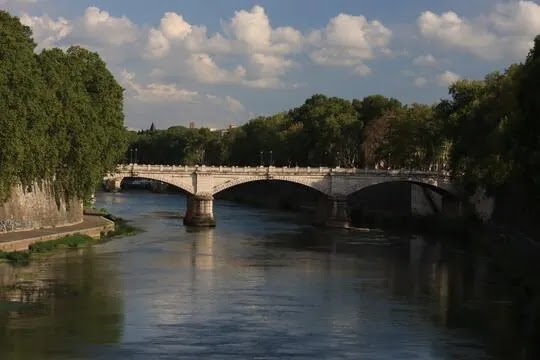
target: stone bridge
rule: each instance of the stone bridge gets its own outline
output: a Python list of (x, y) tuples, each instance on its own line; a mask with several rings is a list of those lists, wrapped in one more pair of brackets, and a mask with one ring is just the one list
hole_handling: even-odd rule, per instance
[(213, 199), (216, 194), (229, 188), (249, 182), (273, 180), (295, 183), (314, 189), (321, 193), (328, 199), (326, 225), (343, 227), (348, 225), (347, 199), (351, 194), (373, 185), (391, 182), (409, 182), (428, 188), (437, 193), (455, 194), (448, 172), (434, 172), (391, 170), (371, 170), (343, 168), (310, 167), (224, 167), (194, 166), (132, 165), (119, 166), (115, 172), (110, 174), (104, 178), (104, 183), (107, 190), (114, 191), (119, 189), (124, 178), (137, 178), (153, 180), (169, 184), (181, 189), (188, 194), (187, 207), (184, 223), (191, 226), (214, 226), (215, 222), (213, 214)]

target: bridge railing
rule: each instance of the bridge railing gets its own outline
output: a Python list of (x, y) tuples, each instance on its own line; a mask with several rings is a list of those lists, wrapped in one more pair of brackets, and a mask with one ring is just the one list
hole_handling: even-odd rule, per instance
[(434, 177), (449, 177), (451, 173), (444, 171), (430, 171), (399, 169), (376, 169), (354, 168), (307, 167), (260, 167), (238, 166), (207, 166), (203, 165), (199, 166), (163, 165), (147, 165), (132, 164), (128, 165), (120, 165), (117, 172), (125, 172), (141, 174), (158, 172), (175, 173), (231, 173), (268, 174), (344, 174), (359, 175), (363, 174), (393, 176), (411, 176)]

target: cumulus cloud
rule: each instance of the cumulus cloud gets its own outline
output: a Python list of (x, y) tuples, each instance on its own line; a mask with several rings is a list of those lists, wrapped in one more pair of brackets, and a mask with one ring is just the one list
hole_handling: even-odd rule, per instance
[(446, 47), (466, 51), (478, 57), (485, 59), (497, 59), (505, 57), (523, 57), (531, 47), (534, 38), (540, 31), (540, 5), (530, 1), (520, 0), (520, 1), (497, 4), (492, 11), (484, 16), (473, 18), (460, 17), (457, 13), (451, 11), (440, 14), (436, 14), (430, 11), (424, 11), (417, 20), (419, 31), (423, 37), (436, 41)]
[(182, 16), (177, 14), (173, 12), (166, 12), (161, 20), (161, 30), (165, 36), (169, 39), (173, 39), (184, 40), (192, 31), (192, 26), (184, 20)]
[(38, 45), (38, 48), (45, 48), (55, 46), (58, 44), (71, 33), (73, 28), (71, 22), (66, 19), (61, 17), (56, 20), (54, 20), (46, 14), (42, 16), (31, 16), (25, 13), (23, 13), (20, 18), (21, 23), (32, 28), (34, 39)]
[(145, 56), (149, 58), (162, 58), (168, 54), (170, 50), (170, 45), (169, 41), (161, 31), (154, 29), (150, 29), (148, 36), (148, 43), (147, 41)]
[(195, 102), (199, 97), (199, 92), (191, 91), (177, 88), (176, 84), (169, 84), (151, 83), (147, 85), (143, 85), (135, 81), (136, 73), (131, 73), (126, 70), (124, 70), (121, 75), (122, 75), (121, 81), (133, 98), (140, 101), (148, 103), (175, 102)]
[(176, 125), (186, 125), (192, 121), (201, 126), (222, 127), (229, 123), (236, 123), (245, 121), (250, 116), (244, 105), (238, 100), (231, 96), (220, 96), (209, 94), (203, 94), (197, 91), (181, 88), (175, 83), (168, 83), (154, 82), (146, 83), (138, 81), (134, 73), (123, 70), (119, 80), (126, 89), (126, 112), (132, 126), (140, 128), (148, 127), (148, 119), (152, 119), (160, 128)]
[(76, 29), (85, 31), (78, 34), (81, 38), (91, 40), (101, 44), (105, 44), (115, 46), (132, 43), (136, 41), (138, 37), (138, 30), (135, 24), (125, 16), (119, 17), (114, 17), (107, 12), (96, 7), (88, 7), (83, 16), (79, 21), (82, 23), (82, 27), (77, 27)]
[(440, 86), (444, 86), (446, 87), (451, 85), (461, 79), (461, 76), (453, 72), (450, 71), (446, 71), (441, 74), (437, 76), (437, 82)]
[(134, 44), (139, 38), (139, 28), (125, 16), (117, 17), (113, 16), (109, 13), (96, 7), (88, 7), (82, 16), (70, 20), (60, 17), (56, 20), (51, 18), (46, 14), (39, 16), (31, 16), (23, 12), (20, 17), (22, 23), (31, 27), (40, 48), (55, 47), (62, 47), (74, 44), (78, 44), (86, 46), (96, 50), (106, 49), (110, 52), (117, 52), (121, 51), (120, 46)]
[[(223, 24), (224, 33), (209, 34), (205, 26), (191, 24), (180, 15), (172, 12), (166, 13), (161, 20), (160, 27), (149, 30), (146, 48), (147, 58), (162, 59), (162, 65), (172, 72), (178, 71), (178, 62), (182, 59), (192, 77), (204, 83), (218, 84), (228, 83), (251, 87), (279, 87), (283, 82), (282, 78), (294, 63), (288, 56), (300, 50), (305, 39), (299, 31), (291, 27), (283, 27), (273, 28), (265, 11), (261, 6), (255, 6), (251, 9), (236, 11), (232, 18)], [(220, 66), (216, 60), (216, 56), (232, 58), (239, 63), (234, 69), (228, 70)]]
[(310, 57), (317, 64), (329, 66), (346, 66), (351, 67), (358, 73), (365, 73), (367, 68), (364, 62), (374, 58), (377, 51), (386, 52), (392, 36), (392, 32), (377, 20), (369, 21), (363, 16), (354, 16), (346, 14), (341, 14), (331, 19), (325, 29), (313, 31), (309, 36), (309, 42), (318, 49), (311, 52)]
[(197, 79), (198, 80), (204, 83), (212, 84), (229, 83), (240, 81), (245, 77), (246, 70), (242, 66), (238, 66), (235, 70), (231, 71), (220, 68), (209, 54), (201, 53), (199, 54), (192, 54), (186, 61), (186, 63), (192, 71)]

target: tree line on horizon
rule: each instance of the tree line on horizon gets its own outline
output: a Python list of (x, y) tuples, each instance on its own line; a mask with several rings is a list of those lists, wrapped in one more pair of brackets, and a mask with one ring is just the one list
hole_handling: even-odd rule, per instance
[[(461, 80), (449, 86), (450, 97), (431, 105), (419, 104), (403, 105), (399, 100), (374, 94), (361, 99), (349, 100), (317, 94), (308, 99), (299, 107), (270, 116), (256, 118), (239, 127), (225, 132), (212, 132), (208, 129), (189, 129), (182, 126), (175, 126), (165, 130), (152, 129), (130, 134), (130, 149), (137, 149), (137, 161), (142, 164), (267, 166), (271, 163), (276, 166), (329, 166), (432, 170), (448, 169), (460, 185), (470, 194), (480, 187), (493, 194), (508, 198), (514, 195), (522, 199), (519, 214), (536, 216), (540, 199), (540, 35), (524, 62), (511, 65), (503, 72), (492, 72), (480, 80)], [(127, 151), (126, 161), (131, 160)]]

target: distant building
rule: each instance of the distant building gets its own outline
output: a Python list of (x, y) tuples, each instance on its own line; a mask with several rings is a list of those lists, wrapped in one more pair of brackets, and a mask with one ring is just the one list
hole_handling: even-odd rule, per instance
[(195, 122), (190, 122), (189, 125), (190, 130), (191, 129), (195, 129)]
[(235, 124), (229, 124), (227, 128), (223, 129), (213, 129), (215, 128), (210, 129), (210, 131), (218, 133), (221, 137), (222, 136), (226, 134), (231, 130), (237, 127)]

